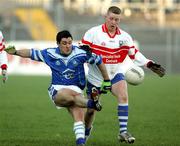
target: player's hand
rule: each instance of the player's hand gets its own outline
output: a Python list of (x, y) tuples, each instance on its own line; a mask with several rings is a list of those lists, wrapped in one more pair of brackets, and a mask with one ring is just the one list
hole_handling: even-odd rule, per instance
[(7, 70), (5, 69), (4, 69), (2, 71), (2, 76), (3, 78), (2, 79), (4, 84), (6, 82), (8, 78), (7, 74)]
[(101, 93), (105, 93), (105, 94), (111, 91), (111, 81), (109, 80), (104, 80), (101, 87)]
[(16, 50), (14, 46), (8, 46), (8, 47), (4, 49), (8, 54), (15, 55), (17, 51)]
[(81, 49), (85, 51), (86, 51), (87, 56), (92, 56), (92, 51), (89, 45), (83, 45), (79, 46), (80, 48)]
[(147, 67), (157, 74), (161, 77), (163, 77), (165, 74), (165, 69), (159, 64), (151, 62), (150, 61), (147, 65)]

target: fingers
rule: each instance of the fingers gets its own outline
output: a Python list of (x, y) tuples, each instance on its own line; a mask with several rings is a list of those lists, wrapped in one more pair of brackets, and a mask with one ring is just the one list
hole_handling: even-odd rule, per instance
[(4, 49), (8, 54), (12, 54), (12, 55), (16, 53), (16, 50), (14, 46), (8, 46), (8, 47)]

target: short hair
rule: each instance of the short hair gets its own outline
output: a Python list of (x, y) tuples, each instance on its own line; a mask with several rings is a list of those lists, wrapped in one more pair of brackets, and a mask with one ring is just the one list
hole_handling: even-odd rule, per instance
[(59, 44), (61, 42), (62, 38), (66, 38), (71, 37), (73, 40), (73, 38), (69, 31), (65, 30), (58, 32), (56, 36), (56, 40)]
[(107, 12), (108, 14), (110, 12), (116, 14), (121, 14), (121, 9), (119, 7), (115, 6), (111, 6), (111, 8), (110, 6)]

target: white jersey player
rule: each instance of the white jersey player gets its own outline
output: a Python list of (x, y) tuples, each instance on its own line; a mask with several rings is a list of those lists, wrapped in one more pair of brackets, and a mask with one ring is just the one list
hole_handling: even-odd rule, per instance
[[(109, 8), (105, 17), (105, 23), (101, 25), (92, 28), (87, 31), (82, 39), (82, 43), (88, 45), (92, 48), (93, 53), (103, 56), (102, 57), (112, 84), (112, 94), (118, 98), (118, 116), (120, 128), (119, 131), (119, 140), (124, 141), (130, 143), (134, 143), (135, 139), (131, 134), (127, 132), (128, 114), (128, 99), (127, 84), (125, 80), (124, 75), (129, 68), (135, 63), (140, 66), (146, 66), (152, 69), (156, 66), (159, 72), (155, 72), (162, 76), (164, 75), (164, 71), (159, 65), (154, 63), (139, 52), (135, 46), (132, 38), (129, 34), (118, 27), (120, 21), (120, 17), (121, 11), (118, 7), (113, 6)], [(103, 79), (96, 65), (89, 65), (88, 79), (87, 90), (87, 94), (89, 95), (91, 94), (91, 90), (95, 85), (99, 90)], [(93, 118), (94, 114), (94, 111), (89, 109), (86, 114), (85, 122), (86, 128), (86, 137), (90, 136), (90, 131), (92, 127)]]
[(6, 52), (4, 51), (5, 45), (5, 40), (4, 40), (2, 32), (0, 30), (0, 67), (2, 71), (3, 80), (4, 84), (7, 79), (7, 65), (8, 61)]

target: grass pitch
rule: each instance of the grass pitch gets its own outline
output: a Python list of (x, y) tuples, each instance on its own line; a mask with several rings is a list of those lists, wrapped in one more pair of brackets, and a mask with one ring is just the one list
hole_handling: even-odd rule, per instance
[[(71, 117), (65, 109), (61, 110), (56, 109), (48, 97), (47, 89), (50, 81), (50, 77), (30, 76), (9, 76), (9, 80), (6, 84), (0, 83), (0, 146), (75, 146), (75, 137), (73, 131), (73, 122)], [(155, 75), (147, 76), (142, 84), (138, 86), (129, 86), (129, 121), (128, 125), (129, 131), (137, 138), (133, 146), (179, 146), (180, 142), (180, 85), (180, 75), (167, 75), (163, 78), (160, 78)], [(119, 143), (117, 140), (118, 129), (117, 110), (117, 99), (110, 94), (102, 96), (101, 101), (103, 105), (103, 109), (101, 112), (97, 113), (92, 134), (87, 143), (86, 146), (125, 146), (129, 144)]]

